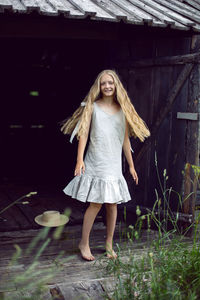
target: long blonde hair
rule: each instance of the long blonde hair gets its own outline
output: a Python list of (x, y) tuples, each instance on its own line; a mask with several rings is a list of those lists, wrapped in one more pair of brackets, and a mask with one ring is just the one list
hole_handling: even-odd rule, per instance
[(116, 90), (115, 94), (116, 100), (119, 104), (124, 113), (129, 126), (129, 136), (133, 136), (137, 137), (142, 141), (151, 134), (150, 132), (144, 121), (143, 121), (137, 113), (131, 101), (118, 76), (115, 71), (111, 70), (103, 70), (97, 77), (89, 92), (83, 101), (85, 106), (80, 105), (78, 109), (74, 113), (68, 120), (63, 122), (61, 130), (64, 134), (71, 134), (75, 127), (78, 121), (80, 121), (79, 128), (77, 134), (77, 138), (86, 133), (89, 125), (88, 122), (92, 112), (94, 102), (101, 97), (100, 82), (103, 75), (108, 74), (113, 78)]

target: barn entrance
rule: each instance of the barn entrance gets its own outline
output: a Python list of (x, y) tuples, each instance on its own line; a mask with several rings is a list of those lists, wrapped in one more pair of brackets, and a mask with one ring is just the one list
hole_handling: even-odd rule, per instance
[(102, 68), (106, 64), (103, 49), (102, 42), (90, 41), (80, 41), (66, 40), (62, 41), (48, 40), (17, 40), (5, 40), (2, 44), (0, 51), (3, 62), (1, 70), (3, 83), (1, 89), (1, 136), (3, 151), (1, 158), (1, 181), (9, 180), (39, 183), (61, 184), (70, 178), (73, 172), (76, 146), (69, 144), (69, 138), (62, 135), (59, 130), (59, 122), (71, 114), (78, 106), (87, 93), (97, 74)]
[[(30, 191), (37, 191), (38, 213), (42, 213), (43, 210), (55, 208), (50, 204), (57, 203), (54, 207), (62, 210), (66, 207), (65, 196), (61, 190), (72, 177), (76, 160), (77, 144), (75, 140), (73, 144), (69, 144), (69, 136), (64, 136), (60, 131), (59, 122), (71, 115), (85, 96), (97, 75), (103, 68), (108, 66), (108, 56), (105, 56), (106, 42), (91, 40), (66, 40), (4, 39), (1, 44), (0, 54), (3, 59), (1, 69), (1, 125), (1, 161), (0, 176), (2, 197), (1, 207), (4, 207), (21, 195)], [(29, 210), (30, 207), (18, 204), (18, 213), (12, 213), (22, 226), (21, 215), (17, 216), (21, 210)], [(45, 197), (50, 199), (49, 207), (40, 200)]]
[[(75, 212), (78, 201), (67, 199), (61, 190), (73, 176), (77, 148), (76, 141), (71, 145), (68, 138), (60, 132), (59, 122), (69, 116), (76, 109), (87, 93), (97, 74), (103, 69), (116, 67), (138, 112), (154, 132), (149, 140), (143, 145), (137, 140), (133, 142), (134, 154), (134, 159), (140, 180), (140, 185), (136, 187), (129, 175), (126, 165), (123, 160), (123, 169), (132, 197), (128, 209), (130, 222), (134, 222), (136, 204), (144, 207), (152, 207), (155, 200), (155, 187), (159, 188), (155, 167), (155, 149), (159, 160), (159, 168), (161, 177), (165, 168), (169, 176), (168, 185), (181, 192), (182, 182), (181, 172), (184, 167), (185, 161), (196, 164), (193, 153), (197, 153), (197, 144), (195, 136), (197, 131), (197, 122), (177, 118), (178, 113), (196, 113), (197, 107), (191, 107), (192, 99), (196, 99), (198, 89), (193, 89), (189, 75), (193, 67), (197, 85), (197, 78), (198, 72), (193, 53), (195, 49), (191, 49), (191, 39), (187, 37), (172, 38), (167, 36), (161, 37), (153, 34), (146, 38), (136, 35), (132, 32), (130, 40), (125, 38), (119, 43), (121, 31), (113, 30), (116, 36), (110, 34), (109, 40), (107, 36), (85, 37), (71, 38), (73, 31), (68, 39), (64, 38), (57, 39), (54, 35), (51, 39), (20, 38), (14, 39), (3, 38), (0, 52), (2, 57), (1, 80), (1, 145), (2, 152), (0, 173), (1, 187), (1, 206), (5, 207), (19, 196), (31, 191), (38, 191), (38, 195), (35, 200), (27, 205), (19, 204), (13, 207), (16, 211), (8, 210), (6, 220), (14, 218), (21, 227), (30, 228), (35, 226), (34, 217), (47, 209), (58, 209), (62, 211), (69, 204)], [(172, 203), (172, 209), (176, 212), (179, 200), (176, 196)], [(0, 222), (0, 229), (8, 230), (6, 223)], [(187, 139), (187, 132), (193, 132), (190, 144)], [(190, 149), (189, 144), (194, 145), (194, 152)], [(24, 215), (28, 223), (25, 227)], [(123, 215), (123, 206), (119, 206)], [(190, 210), (184, 211), (187, 215)], [(187, 64), (193, 60), (192, 65)]]

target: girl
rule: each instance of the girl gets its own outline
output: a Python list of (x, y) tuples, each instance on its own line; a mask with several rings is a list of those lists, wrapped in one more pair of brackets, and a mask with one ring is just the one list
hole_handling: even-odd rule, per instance
[[(122, 173), (121, 159), (122, 153), (122, 147), (128, 163), (130, 172), (136, 184), (138, 184), (138, 177), (134, 165), (131, 153), (131, 148), (129, 136), (133, 136), (137, 137), (142, 141), (150, 135), (149, 130), (134, 108), (119, 78), (115, 72), (111, 70), (104, 70), (99, 75), (79, 108), (74, 112), (73, 116), (64, 123), (61, 129), (65, 135), (72, 133), (71, 141), (76, 134), (79, 141), (78, 144), (77, 161), (74, 174), (74, 179), (65, 187), (64, 192), (74, 198), (83, 202), (91, 202), (85, 213), (83, 223), (82, 232), (82, 236), (79, 247), (82, 257), (86, 260), (91, 261), (95, 259), (91, 252), (89, 244), (89, 236), (95, 219), (103, 203), (105, 203), (106, 209), (107, 230), (106, 245), (106, 250), (108, 258), (116, 258), (117, 256), (113, 248), (113, 237), (116, 223), (117, 213), (117, 204), (123, 203), (131, 200), (127, 185)], [(89, 144), (85, 159), (83, 159), (86, 145), (88, 138), (90, 130)]]

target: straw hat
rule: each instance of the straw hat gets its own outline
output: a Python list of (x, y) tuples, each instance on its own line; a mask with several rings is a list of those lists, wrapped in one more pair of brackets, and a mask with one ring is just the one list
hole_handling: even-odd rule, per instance
[(48, 227), (55, 227), (60, 226), (66, 224), (69, 220), (70, 219), (66, 216), (62, 214), (61, 215), (59, 211), (55, 211), (51, 210), (53, 211), (48, 211), (42, 212), (44, 213), (36, 217), (35, 218), (35, 222), (40, 225)]

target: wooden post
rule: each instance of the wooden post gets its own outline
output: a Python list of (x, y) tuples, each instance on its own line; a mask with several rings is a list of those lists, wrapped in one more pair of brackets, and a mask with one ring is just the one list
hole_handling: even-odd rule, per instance
[[(194, 173), (191, 169), (191, 165), (199, 165), (199, 151), (198, 140), (199, 122), (194, 120), (187, 120), (187, 129), (185, 149), (186, 165), (184, 185), (184, 198), (183, 209), (184, 213), (192, 214), (194, 221), (195, 211), (196, 192), (197, 184), (196, 179)], [(199, 63), (196, 63), (190, 75), (189, 80), (189, 84), (188, 88), (189, 92), (188, 97), (187, 111), (191, 113), (198, 113), (200, 97), (200, 68)], [(195, 34), (192, 38), (192, 42), (191, 51), (192, 53), (200, 51), (200, 37)]]

